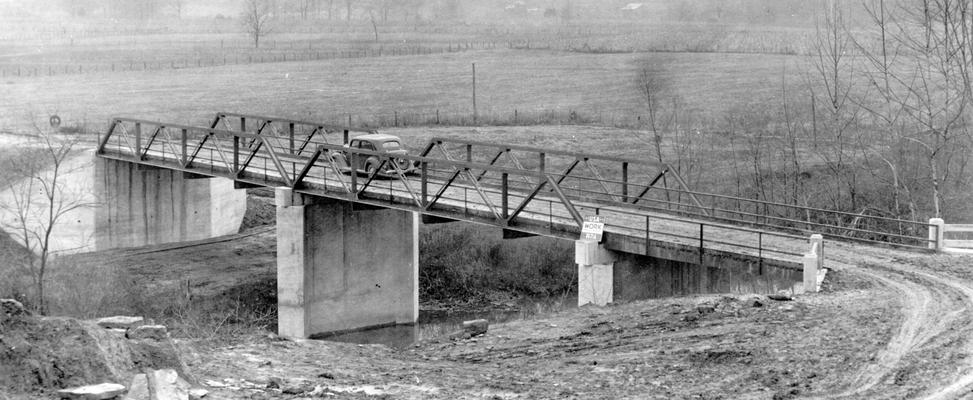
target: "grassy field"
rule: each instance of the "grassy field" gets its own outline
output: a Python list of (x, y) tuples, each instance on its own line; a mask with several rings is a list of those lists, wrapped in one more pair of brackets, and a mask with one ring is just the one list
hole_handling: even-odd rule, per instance
[[(662, 75), (685, 105), (684, 111), (706, 119), (719, 120), (735, 110), (754, 108), (774, 108), (779, 96), (782, 70), (794, 71), (801, 57), (774, 55), (691, 53), (590, 54), (540, 51), (495, 50), (431, 55), (270, 63), (140, 72), (136, 71), (69, 76), (10, 78), (0, 83), (0, 129), (21, 130), (32, 119), (45, 123), (49, 114), (58, 113), (66, 124), (103, 124), (114, 114), (184, 123), (206, 124), (212, 113), (222, 110), (314, 120), (347, 122), (349, 114), (354, 121), (397, 112), (459, 114), (472, 115), (471, 63), (477, 63), (477, 104), (480, 114), (511, 114), (545, 109), (570, 110), (591, 114), (617, 114), (619, 118), (636, 118), (645, 109), (636, 85), (639, 66), (646, 61), (663, 66)], [(784, 78), (793, 83), (802, 78), (790, 73)]]

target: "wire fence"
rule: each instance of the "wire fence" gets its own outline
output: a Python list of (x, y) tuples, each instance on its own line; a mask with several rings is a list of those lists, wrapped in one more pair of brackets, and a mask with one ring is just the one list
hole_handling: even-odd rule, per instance
[(505, 110), (489, 110), (476, 113), (467, 111), (447, 110), (414, 111), (408, 110), (369, 114), (338, 114), (318, 119), (326, 123), (374, 129), (383, 128), (425, 126), (457, 126), (462, 127), (485, 126), (563, 125), (588, 125), (630, 129), (643, 129), (642, 116), (635, 111), (618, 109), (595, 111), (585, 111), (573, 109), (515, 109)]
[(381, 57), (416, 56), (451, 53), (498, 48), (498, 42), (458, 42), (437, 46), (410, 45), (406, 46), (383, 46), (360, 48), (332, 48), (324, 49), (289, 47), (278, 48), (257, 52), (216, 52), (207, 55), (201, 53), (171, 57), (155, 55), (151, 57), (107, 62), (96, 62), (14, 63), (0, 64), (0, 78), (70, 75), (132, 71), (151, 71), (267, 63), (369, 58)]

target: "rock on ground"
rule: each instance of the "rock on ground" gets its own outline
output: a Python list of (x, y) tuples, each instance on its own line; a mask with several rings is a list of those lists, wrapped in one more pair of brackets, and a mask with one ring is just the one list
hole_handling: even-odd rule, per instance
[(146, 340), (130, 341), (94, 323), (69, 318), (39, 317), (23, 313), (16, 315), (0, 314), (0, 392), (12, 395), (42, 392), (48, 392), (52, 394), (55, 390), (104, 382), (129, 382), (134, 374), (145, 368), (172, 368), (185, 373), (182, 363), (171, 340), (156, 341)]
[(204, 392), (200, 397), (200, 392), (191, 390), (190, 384), (180, 377), (176, 371), (171, 369), (149, 371), (145, 374), (138, 374), (132, 380), (131, 388), (123, 400), (188, 400), (192, 398), (199, 398), (206, 395)]
[(148, 339), (157, 340), (165, 340), (168, 336), (166, 327), (162, 325), (144, 325), (129, 329), (126, 333), (127, 339), (140, 340)]
[(122, 316), (116, 316), (112, 317), (109, 317), (98, 319), (97, 324), (102, 327), (108, 329), (126, 329), (135, 327), (143, 324), (144, 320), (142, 317)]
[(82, 400), (105, 400), (115, 398), (126, 391), (126, 389), (123, 385), (111, 383), (101, 383), (101, 384), (78, 387), (61, 390), (57, 392), (59, 397), (63, 399)]

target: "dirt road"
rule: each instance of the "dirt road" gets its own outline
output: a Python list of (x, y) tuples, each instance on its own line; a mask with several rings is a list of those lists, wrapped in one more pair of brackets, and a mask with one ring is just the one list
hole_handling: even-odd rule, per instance
[(486, 336), (421, 344), (402, 351), (381, 346), (311, 341), (285, 341), (257, 335), (220, 348), (186, 352), (191, 366), (210, 387), (213, 398), (310, 398), (314, 397), (359, 398), (384, 395), (390, 398), (691, 398), (715, 399), (858, 398), (964, 398), (973, 390), (973, 349), (968, 339), (973, 333), (973, 272), (968, 268), (973, 258), (923, 254), (831, 243), (828, 250), (832, 268), (821, 293), (801, 296), (791, 301), (776, 301), (758, 296), (705, 296), (640, 301), (603, 308), (585, 308), (493, 326)]

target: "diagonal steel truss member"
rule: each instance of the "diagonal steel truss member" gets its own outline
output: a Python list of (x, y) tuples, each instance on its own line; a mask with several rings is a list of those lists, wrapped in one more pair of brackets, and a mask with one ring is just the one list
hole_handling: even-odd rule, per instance
[[(466, 161), (473, 161), (476, 155), (488, 155), (484, 160), (489, 165), (496, 165), (505, 156), (513, 168), (550, 174), (549, 168), (558, 164), (564, 168), (553, 175), (558, 186), (567, 180), (574, 179), (600, 190), (599, 194), (624, 203), (636, 204), (646, 196), (653, 187), (664, 191), (670, 189), (656, 186), (663, 176), (673, 176), (681, 192), (686, 193), (697, 209), (704, 215), (709, 216), (708, 209), (704, 206), (675, 169), (668, 164), (645, 160), (548, 149), (528, 146), (500, 144), (471, 140), (438, 137), (431, 139), (420, 155), (434, 157), (437, 153), (449, 158), (449, 147), (465, 150)], [(631, 171), (638, 168), (644, 177), (655, 176), (649, 184), (634, 182)], [(525, 167), (522, 159), (536, 160), (532, 167)], [(592, 176), (584, 176), (579, 173), (578, 166), (582, 166)], [(637, 196), (630, 196), (631, 189), (641, 189)], [(611, 171), (608, 179), (602, 170)], [(593, 193), (590, 187), (585, 193)], [(613, 190), (610, 186), (617, 186), (617, 190)], [(483, 173), (476, 180), (483, 179)], [(586, 196), (573, 196), (582, 199)]]
[[(276, 144), (280, 149), (288, 149), (291, 154), (302, 154), (305, 150), (312, 151), (315, 145), (329, 143), (327, 136), (331, 134), (342, 133), (342, 143), (347, 143), (350, 135), (357, 134), (377, 133), (373, 130), (365, 129), (333, 124), (267, 116), (225, 112), (218, 112), (215, 116), (211, 124), (212, 129), (222, 125), (224, 130), (247, 132), (265, 136), (273, 136)], [(281, 142), (286, 139), (287, 147)]]

